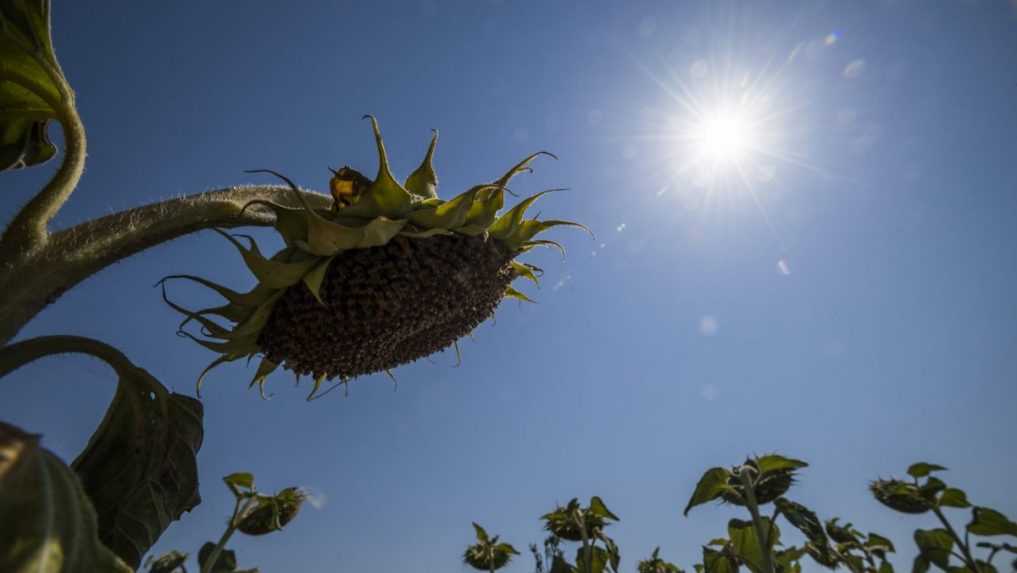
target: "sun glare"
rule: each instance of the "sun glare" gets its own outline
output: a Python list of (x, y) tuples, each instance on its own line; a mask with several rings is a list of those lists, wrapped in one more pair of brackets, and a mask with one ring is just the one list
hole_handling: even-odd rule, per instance
[(693, 131), (694, 142), (704, 156), (713, 163), (739, 162), (745, 159), (747, 153), (753, 149), (756, 144), (751, 120), (737, 110), (721, 109), (703, 117)]

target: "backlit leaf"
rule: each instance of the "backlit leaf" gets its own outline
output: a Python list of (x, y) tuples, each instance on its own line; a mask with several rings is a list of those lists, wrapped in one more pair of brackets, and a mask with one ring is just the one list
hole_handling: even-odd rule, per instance
[(50, 7), (48, 1), (36, 0), (0, 2), (0, 171), (41, 164), (56, 155), (56, 147), (50, 142), (47, 131), (48, 122), (58, 116), (54, 105), (62, 99), (57, 83), (50, 74), (59, 75), (50, 35)]
[(913, 477), (918, 478), (924, 477), (928, 475), (932, 472), (946, 470), (947, 468), (936, 464), (932, 464), (924, 462), (920, 462), (913, 464), (907, 469), (907, 473)]
[(708, 469), (702, 476), (697, 484), (693, 494), (683, 512), (683, 515), (687, 515), (691, 508), (714, 500), (719, 498), (723, 492), (729, 488), (728, 484), (731, 474), (729, 470), (719, 467)]

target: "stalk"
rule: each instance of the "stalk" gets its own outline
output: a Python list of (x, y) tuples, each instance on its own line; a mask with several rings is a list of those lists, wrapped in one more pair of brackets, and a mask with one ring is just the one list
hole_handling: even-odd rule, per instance
[(746, 506), (752, 517), (753, 524), (757, 539), (761, 545), (764, 569), (768, 573), (776, 573), (773, 565), (771, 553), (768, 542), (768, 535), (764, 530), (761, 518), (758, 509), (758, 504), (754, 492), (754, 484), (752, 479), (749, 475), (748, 467), (743, 465), (739, 472), (739, 476), (742, 482), (745, 493), (745, 498)]
[(960, 538), (948, 520), (947, 520), (938, 506), (933, 505), (932, 510), (954, 540), (956, 544), (960, 549), (963, 555), (965, 563), (970, 570), (976, 573), (981, 571), (976, 561), (971, 554), (967, 544), (963, 541)]

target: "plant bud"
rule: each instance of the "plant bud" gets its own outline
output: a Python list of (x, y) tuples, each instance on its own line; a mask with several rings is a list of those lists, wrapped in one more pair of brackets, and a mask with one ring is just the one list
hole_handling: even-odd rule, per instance
[(242, 532), (249, 535), (264, 535), (281, 529), (291, 521), (298, 513), (302, 504), (306, 498), (306, 494), (298, 488), (292, 487), (281, 491), (275, 496), (258, 496), (257, 506), (242, 519), (237, 528)]

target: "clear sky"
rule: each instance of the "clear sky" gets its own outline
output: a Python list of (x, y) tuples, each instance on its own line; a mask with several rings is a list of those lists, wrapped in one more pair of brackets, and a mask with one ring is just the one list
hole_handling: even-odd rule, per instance
[[(1017, 447), (1017, 6), (1006, 1), (770, 2), (463, 2), (57, 2), (53, 36), (60, 60), (75, 89), (90, 141), (87, 173), (57, 221), (58, 227), (163, 198), (262, 179), (241, 173), (252, 167), (274, 167), (308, 187), (325, 190), (329, 166), (350, 165), (372, 175), (377, 165), (365, 112), (378, 115), (397, 176), (406, 176), (424, 154), (431, 127), (442, 132), (436, 162), (443, 197), (491, 179), (531, 151), (551, 149), (561, 161), (542, 160), (512, 187), (525, 194), (556, 186), (572, 189), (540, 200), (542, 215), (586, 222), (597, 239), (565, 230), (552, 233), (570, 250), (564, 263), (552, 251), (523, 258), (546, 269), (542, 289), (522, 286), (539, 304), (506, 303), (463, 344), (463, 364), (447, 353), (396, 370), (397, 386), (384, 376), (370, 376), (311, 404), (281, 371), (269, 381), (270, 401), (245, 387), (254, 371), (237, 362), (213, 373), (203, 389), (206, 437), (199, 458), (203, 504), (166, 532), (155, 549), (192, 551), (218, 536), (233, 502), (219, 477), (234, 471), (251, 470), (265, 491), (296, 484), (314, 489), (323, 507), (306, 509), (285, 531), (262, 539), (234, 537), (241, 564), (273, 571), (463, 572), (460, 557), (476, 520), (521, 549), (544, 538), (537, 518), (560, 501), (598, 494), (622, 520), (611, 528), (628, 572), (655, 547), (687, 569), (700, 558), (700, 545), (722, 533), (733, 507), (708, 506), (680, 515), (698, 477), (709, 466), (737, 464), (746, 454), (779, 451), (811, 462), (790, 496), (897, 542), (896, 565), (910, 568), (913, 528), (935, 526), (931, 518), (897, 515), (871, 499), (865, 485), (921, 459), (949, 466), (946, 480), (966, 489), (971, 499), (1017, 517)], [(81, 334), (112, 343), (174, 390), (193, 394), (195, 377), (213, 355), (174, 334), (178, 319), (151, 285), (166, 273), (192, 272), (241, 289), (253, 283), (235, 250), (209, 230), (148, 251), (90, 279), (39, 316), (20, 335)], [(45, 444), (69, 462), (98, 423), (116, 384), (108, 368), (88, 358), (59, 357), (32, 364), (4, 380), (0, 417), (45, 435)], [(51, 166), (3, 177), (5, 218), (56, 168)], [(174, 297), (193, 306), (213, 300), (199, 290), (174, 284)], [(507, 571), (530, 572), (533, 561), (525, 553)], [(279, 244), (270, 232), (258, 231), (266, 248)]]

